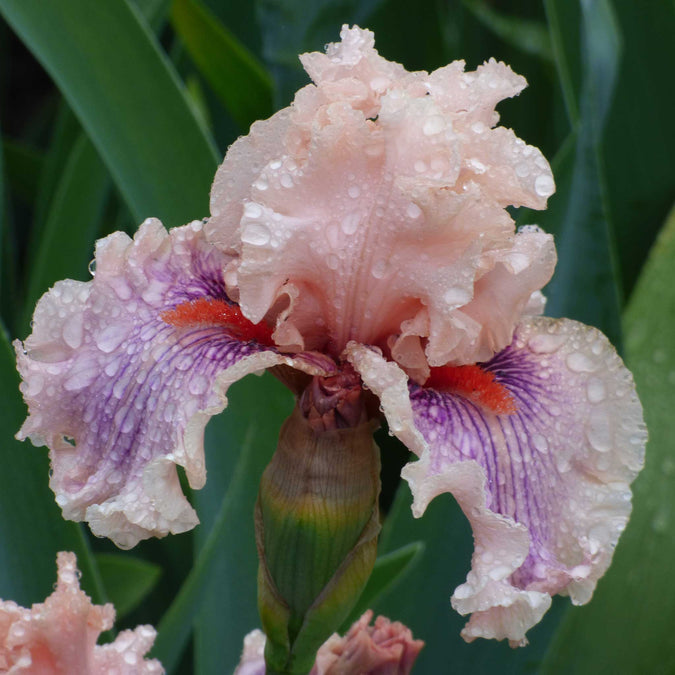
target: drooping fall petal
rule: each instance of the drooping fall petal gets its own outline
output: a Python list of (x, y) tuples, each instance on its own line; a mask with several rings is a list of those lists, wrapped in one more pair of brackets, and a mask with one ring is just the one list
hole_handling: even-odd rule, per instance
[(629, 484), (642, 466), (646, 434), (631, 375), (604, 336), (598, 330), (567, 320), (532, 318), (519, 323), (512, 344), (481, 366), (514, 399), (515, 409), (501, 410), (449, 378), (445, 387), (440, 377), (427, 388), (407, 381), (393, 364), (384, 362), (377, 353), (355, 345), (350, 346), (351, 360), (367, 385), (379, 396), (391, 429), (421, 458), (402, 470), (414, 496), (414, 514), (420, 517), (431, 499), (445, 492), (453, 494), (473, 527), (475, 550), (466, 583), (456, 589), (451, 602), (456, 610), (472, 617), (462, 633), (467, 640), (484, 637), (510, 640), (514, 644), (524, 643), (526, 631), (540, 620), (555, 593), (568, 594), (576, 605), (588, 602), (597, 582), (609, 565), (615, 546), (631, 512)]
[[(30, 414), (18, 436), (50, 447), (52, 464), (51, 484), (66, 519), (87, 520), (95, 534), (111, 537), (121, 548), (135, 545), (139, 539), (184, 531), (197, 524), (197, 517), (181, 491), (175, 465), (183, 466), (191, 486), (198, 489), (204, 482), (203, 432), (209, 417), (225, 408), (227, 387), (248, 373), (281, 363), (299, 365), (299, 360), (280, 355), (273, 347), (270, 327), (248, 321), (226, 293), (222, 273), (230, 258), (206, 242), (199, 221), (167, 233), (158, 221), (150, 220), (141, 227), (133, 240), (119, 232), (97, 243), (95, 278), (91, 282), (61, 281), (43, 297), (35, 310), (33, 332), (23, 344), (15, 342), (23, 392)], [(299, 367), (315, 370), (322, 357), (309, 355)]]

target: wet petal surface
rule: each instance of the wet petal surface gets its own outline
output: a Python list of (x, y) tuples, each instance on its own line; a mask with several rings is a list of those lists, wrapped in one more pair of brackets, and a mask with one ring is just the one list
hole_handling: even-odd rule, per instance
[(115, 615), (114, 607), (109, 604), (102, 606), (93, 605), (90, 599), (79, 587), (79, 574), (74, 553), (60, 552), (57, 557), (58, 577), (54, 592), (42, 603), (36, 604), (30, 609), (21, 608), (13, 602), (0, 600), (0, 671), (19, 674), (64, 675), (159, 675), (165, 672), (158, 660), (146, 660), (144, 656), (152, 646), (157, 632), (150, 626), (140, 626), (134, 630), (121, 631), (113, 642), (103, 645), (95, 644), (101, 633), (112, 628)]
[(256, 322), (279, 302), (286, 306), (275, 335), (277, 342), (293, 349), (319, 349), (337, 357), (350, 340), (379, 346), (421, 382), (431, 364), (470, 363), (490, 356), (510, 342), (513, 329), (532, 293), (548, 282), (556, 261), (551, 237), (537, 230), (517, 233), (505, 206), (516, 203), (542, 209), (554, 186), (549, 166), (539, 151), (497, 126), (496, 103), (520, 92), (526, 81), (493, 59), (469, 74), (461, 61), (432, 73), (410, 72), (378, 55), (371, 32), (343, 27), (342, 42), (327, 46), (327, 54), (303, 54), (302, 61), (315, 83), (299, 90), (292, 107), (253, 127), (250, 135), (237, 141), (228, 152), (213, 185), (207, 237), (223, 250), (238, 252), (227, 276), (246, 316)]
[(64, 280), (43, 296), (35, 312), (33, 333), (23, 344), (15, 342), (24, 395), (30, 414), (18, 436), (50, 447), (53, 473), (50, 483), (66, 519), (87, 520), (96, 534), (112, 538), (121, 547), (131, 547), (141, 538), (185, 531), (196, 525), (197, 517), (181, 492), (175, 464), (183, 466), (192, 487), (201, 487), (205, 479), (203, 432), (209, 417), (224, 408), (226, 387), (247, 373), (290, 360), (271, 348), (263, 326), (253, 327), (226, 295), (222, 274), (230, 258), (204, 240), (201, 222), (167, 232), (158, 221), (146, 221), (132, 241), (121, 232), (97, 243), (95, 280), (87, 283)]
[(506, 638), (516, 644), (524, 643), (526, 631), (537, 623), (550, 604), (551, 594), (568, 594), (577, 605), (589, 601), (597, 580), (609, 566), (616, 542), (629, 517), (631, 493), (628, 486), (642, 466), (646, 435), (632, 377), (604, 336), (595, 329), (567, 320), (532, 318), (519, 323), (512, 344), (482, 366), (515, 399), (516, 413), (500, 414), (466, 391), (409, 385), (410, 401), (403, 400), (403, 381), (373, 351), (355, 350), (352, 359), (367, 385), (379, 395), (392, 430), (421, 457), (402, 471), (415, 497), (414, 513), (420, 517), (431, 499), (445, 492), (452, 493), (471, 523), (476, 545), (467, 582), (455, 590), (452, 603), (461, 614), (473, 614), (462, 635), (469, 640), (479, 637)]

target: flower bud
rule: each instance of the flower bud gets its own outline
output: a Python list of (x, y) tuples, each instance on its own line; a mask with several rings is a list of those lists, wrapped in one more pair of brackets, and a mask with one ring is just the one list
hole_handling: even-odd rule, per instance
[(258, 578), (259, 609), (267, 640), (265, 652), (268, 672), (298, 675), (311, 671), (318, 648), (343, 622), (358, 598), (372, 570), (376, 555), (377, 537), (380, 529), (378, 508), (380, 459), (379, 451), (372, 438), (374, 423), (367, 419), (362, 392), (349, 375), (335, 378), (315, 378), (291, 416), (282, 427), (276, 452), (262, 477), (256, 512), (256, 534), (260, 562)]

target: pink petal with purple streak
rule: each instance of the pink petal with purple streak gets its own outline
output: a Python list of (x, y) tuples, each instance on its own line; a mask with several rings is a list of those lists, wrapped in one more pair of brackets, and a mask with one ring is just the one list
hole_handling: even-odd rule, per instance
[(629, 485), (642, 466), (646, 434), (632, 377), (604, 336), (597, 330), (566, 319), (531, 318), (519, 323), (512, 344), (483, 365), (516, 400), (517, 413), (499, 415), (457, 392), (429, 390), (409, 382), (394, 364), (385, 362), (376, 352), (353, 344), (348, 349), (350, 359), (368, 387), (379, 396), (391, 429), (421, 458), (402, 470), (414, 496), (413, 514), (421, 516), (430, 500), (446, 491), (453, 494), (473, 527), (475, 550), (466, 583), (456, 589), (452, 599), (453, 608), (472, 617), (462, 633), (467, 641), (479, 637), (509, 639), (514, 645), (526, 643), (525, 632), (538, 622), (549, 606), (551, 594), (568, 594), (576, 605), (587, 602), (610, 561), (631, 509)]
[(158, 220), (144, 222), (133, 240), (119, 232), (97, 243), (95, 280), (89, 282), (61, 281), (42, 298), (35, 311), (33, 334), (23, 343), (15, 342), (24, 397), (31, 413), (17, 436), (50, 446), (52, 465), (51, 485), (65, 518), (88, 521), (95, 535), (111, 537), (120, 547), (129, 548), (144, 538), (189, 530), (199, 521), (180, 489), (176, 465), (184, 466), (190, 486), (200, 488), (205, 480), (203, 433), (209, 417), (225, 408), (227, 386), (249, 373), (283, 363), (312, 372), (324, 372), (319, 365), (331, 362), (317, 354), (292, 359), (254, 341), (245, 341), (218, 323), (175, 326), (161, 318), (166, 311), (201, 298), (229, 304), (222, 273), (231, 258), (205, 241), (199, 221), (167, 233)]

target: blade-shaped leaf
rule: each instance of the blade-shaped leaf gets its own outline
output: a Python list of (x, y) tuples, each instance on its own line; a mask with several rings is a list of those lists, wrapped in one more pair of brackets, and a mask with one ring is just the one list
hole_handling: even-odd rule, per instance
[(161, 570), (159, 566), (136, 557), (120, 554), (96, 554), (95, 558), (108, 599), (115, 607), (117, 621), (137, 607), (156, 585), (161, 575)]
[(346, 632), (353, 623), (361, 617), (363, 613), (396, 587), (414, 568), (424, 551), (425, 546), (423, 542), (413, 542), (400, 548), (378, 557), (373, 568), (371, 575), (357, 603), (341, 628), (340, 633)]
[(181, 38), (194, 62), (242, 131), (246, 131), (254, 120), (270, 117), (272, 111), (272, 86), (271, 79), (262, 66), (255, 58), (199, 0), (174, 0), (171, 11), (172, 24)]
[(208, 136), (193, 113), (175, 73), (140, 14), (124, 0), (112, 2), (91, 2), (87, 0), (53, 0), (47, 3), (19, 0), (0, 0), (0, 11), (54, 79), (93, 142), (137, 220), (156, 215), (168, 225), (176, 225), (206, 215), (209, 189), (216, 166), (216, 152)]
[(619, 249), (621, 268), (625, 294), (629, 295), (646, 257), (675, 197), (675, 133), (668, 132), (672, 125), (672, 113), (675, 108), (675, 87), (671, 86), (675, 59), (675, 2), (653, 2), (649, 3), (615, 2), (616, 12), (623, 34), (623, 56), (615, 100), (607, 120), (603, 149), (603, 159), (608, 171), (608, 190)]
[(28, 280), (24, 314), (21, 330), (25, 332), (37, 301), (42, 294), (58, 280), (66, 277), (84, 279), (88, 277), (87, 266), (93, 255), (93, 248), (103, 207), (110, 188), (109, 174), (88, 138), (83, 133), (75, 144), (65, 167), (40, 239), (35, 244), (27, 270)]
[(462, 0), (464, 5), (475, 15), (477, 19), (507, 43), (528, 53), (551, 62), (553, 58), (549, 34), (545, 25), (536, 21), (525, 19), (517, 15), (509, 15), (496, 10), (486, 0)]
[(646, 467), (634, 484), (634, 509), (627, 528), (618, 545), (613, 563), (588, 606), (569, 611), (545, 663), (544, 673), (574, 672), (580, 675), (602, 672), (632, 674), (651, 673), (672, 673), (675, 669), (675, 588), (672, 583), (672, 561), (675, 556), (675, 457), (672, 428), (672, 411), (675, 404), (675, 289), (672, 282), (675, 265), (675, 208), (650, 255), (625, 314), (626, 360), (633, 373), (644, 410), (649, 436)]
[[(569, 188), (566, 192), (559, 192), (554, 199), (565, 204), (563, 221), (558, 228), (557, 244), (559, 261), (555, 274), (547, 290), (548, 296), (547, 313), (553, 316), (565, 316), (598, 326), (618, 345), (621, 337), (619, 318), (621, 302), (621, 289), (616, 260), (615, 242), (606, 201), (605, 176), (599, 153), (601, 137), (615, 85), (620, 46), (620, 39), (609, 0), (581, 1), (582, 12), (584, 76), (579, 99), (579, 121), (577, 127), (577, 141)], [(571, 81), (571, 75), (565, 72), (567, 64), (556, 47), (554, 51), (561, 81)], [(559, 0), (547, 0), (546, 7), (550, 15), (557, 16)], [(556, 30), (557, 23), (551, 21), (551, 30)], [(540, 221), (545, 224), (548, 218), (544, 214)], [(554, 45), (562, 41), (564, 37), (559, 36)]]

